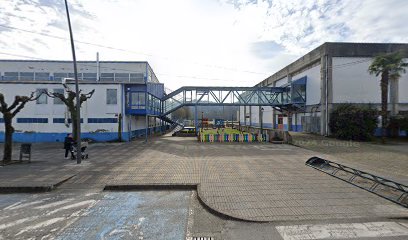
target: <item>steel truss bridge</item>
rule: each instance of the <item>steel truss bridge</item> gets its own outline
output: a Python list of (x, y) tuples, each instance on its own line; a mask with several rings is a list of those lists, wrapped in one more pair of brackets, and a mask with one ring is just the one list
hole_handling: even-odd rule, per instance
[(290, 110), (298, 110), (304, 108), (306, 101), (305, 83), (299, 86), (291, 85), (280, 87), (196, 87), (190, 86), (182, 87), (167, 95), (166, 94), (162, 100), (162, 116), (165, 116), (178, 109), (185, 106), (270, 106), (281, 111)]

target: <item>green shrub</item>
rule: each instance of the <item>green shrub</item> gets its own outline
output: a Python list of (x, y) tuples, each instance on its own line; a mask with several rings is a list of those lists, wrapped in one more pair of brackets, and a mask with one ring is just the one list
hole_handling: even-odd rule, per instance
[(329, 125), (331, 132), (336, 138), (348, 140), (369, 140), (373, 137), (375, 129), (377, 128), (377, 118), (378, 114), (377, 110), (373, 109), (369, 107), (361, 107), (356, 105), (350, 104), (341, 104), (334, 109), (330, 116), (330, 120)]
[(398, 137), (399, 135), (399, 131), (402, 130), (407, 131), (408, 133), (408, 115), (396, 115), (398, 116), (391, 117), (389, 123), (388, 128), (390, 131), (392, 136), (394, 137)]

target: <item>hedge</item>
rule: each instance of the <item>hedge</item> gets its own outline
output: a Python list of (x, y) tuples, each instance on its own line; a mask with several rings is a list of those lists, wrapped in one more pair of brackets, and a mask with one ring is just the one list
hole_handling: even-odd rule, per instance
[(336, 107), (332, 112), (330, 116), (330, 120), (329, 125), (331, 132), (336, 138), (347, 140), (370, 140), (374, 136), (374, 132), (377, 127), (378, 121), (378, 111), (369, 107), (363, 107), (351, 104), (341, 104)]

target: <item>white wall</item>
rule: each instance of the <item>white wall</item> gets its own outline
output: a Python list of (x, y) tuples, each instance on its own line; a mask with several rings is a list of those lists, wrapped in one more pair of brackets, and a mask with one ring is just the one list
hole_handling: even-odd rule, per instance
[(333, 87), (333, 103), (353, 102), (360, 103), (380, 103), (380, 85), (379, 76), (378, 78), (368, 73), (368, 68), (372, 61), (371, 58), (362, 58), (340, 57), (333, 57), (332, 63), (333, 67), (332, 75)]
[(273, 121), (273, 108), (269, 106), (263, 106), (264, 111), (263, 112), (263, 121), (264, 125), (267, 124), (271, 125)]
[(292, 81), (295, 81), (305, 76), (307, 76), (306, 92), (306, 105), (311, 105), (318, 104), (320, 101), (321, 97), (321, 93), (320, 84), (321, 80), (320, 75), (320, 70), (321, 66), (320, 64), (318, 65), (292, 76)]
[[(408, 103), (408, 73), (404, 73), (399, 80), (399, 103)], [(407, 58), (406, 61), (407, 63)]]
[(288, 79), (289, 78), (285, 77), (279, 80), (275, 81), (275, 87), (278, 87), (283, 85), (287, 83), (288, 83)]
[[(115, 114), (121, 113), (122, 100), (121, 95), (121, 84), (81, 84), (80, 88), (84, 94), (94, 89), (96, 90), (92, 98), (82, 104), (81, 113), (81, 118), (83, 118), (83, 124), (80, 125), (83, 132), (91, 132), (103, 129), (112, 132), (117, 132), (118, 127), (118, 123), (87, 123), (87, 118), (115, 118)], [(53, 123), (53, 118), (64, 118), (65, 116), (66, 108), (64, 104), (54, 104), (54, 99), (47, 97), (47, 104), (37, 104), (35, 101), (27, 103), (24, 109), (19, 112), (13, 120), (13, 125), (17, 131), (53, 132), (67, 132), (71, 131), (71, 127), (67, 128), (63, 123)], [(6, 102), (10, 105), (16, 95), (27, 95), (39, 88), (46, 88), (49, 90), (63, 88), (61, 84), (56, 83), (44, 84), (0, 84), (0, 92), (5, 95)], [(107, 89), (117, 89), (117, 104), (113, 105), (108, 105), (106, 102), (106, 93)], [(17, 123), (17, 118), (48, 118), (48, 123)], [(0, 131), (4, 131), (4, 126), (0, 123)], [(75, 88), (72, 84), (71, 89)]]
[[(340, 103), (346, 102), (357, 103), (381, 103), (380, 76), (370, 75), (368, 71), (369, 66), (372, 62), (372, 58), (361, 58), (339, 57), (333, 57), (333, 103)], [(408, 74), (403, 74), (399, 80), (399, 103), (408, 103)]]
[(257, 106), (251, 106), (251, 124), (254, 125), (258, 125), (260, 121), (259, 120), (259, 107)]

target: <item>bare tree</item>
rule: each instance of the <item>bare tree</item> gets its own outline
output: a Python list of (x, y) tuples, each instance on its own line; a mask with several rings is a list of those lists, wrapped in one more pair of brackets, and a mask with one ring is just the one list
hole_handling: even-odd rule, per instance
[[(52, 98), (57, 98), (61, 100), (67, 107), (71, 117), (72, 125), (72, 130), (73, 138), (77, 140), (77, 131), (78, 125), (76, 120), (77, 118), (76, 96), (76, 95), (77, 94), (66, 85), (68, 84), (63, 84), (65, 91), (68, 94), (53, 92), (46, 92), (47, 95)], [(91, 98), (95, 91), (95, 89), (85, 94), (81, 93), (82, 90), (79, 91), (80, 99), (80, 106), (82, 106), (82, 103), (86, 101)]]
[(3, 161), (4, 164), (10, 163), (12, 159), (12, 140), (14, 129), (12, 125), (12, 120), (25, 106), (27, 102), (34, 101), (38, 99), (43, 93), (39, 92), (36, 97), (33, 91), (30, 96), (15, 96), (14, 102), (9, 106), (5, 101), (4, 95), (0, 92), (0, 111), (3, 115), (4, 122), (5, 126), (5, 139)]

